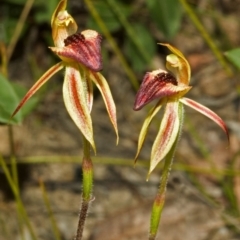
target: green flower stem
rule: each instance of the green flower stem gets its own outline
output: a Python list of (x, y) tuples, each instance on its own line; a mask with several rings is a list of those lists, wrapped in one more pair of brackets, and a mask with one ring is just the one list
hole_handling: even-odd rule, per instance
[(84, 141), (84, 154), (82, 166), (83, 174), (83, 200), (86, 201), (90, 201), (92, 197), (92, 193), (93, 177), (93, 166), (92, 161), (90, 155), (90, 144), (85, 138)]
[(176, 147), (181, 134), (183, 119), (183, 106), (180, 102), (179, 105), (179, 117), (180, 125), (177, 138), (176, 139), (171, 149), (166, 156), (162, 174), (159, 190), (156, 196), (153, 204), (150, 223), (150, 227), (149, 240), (154, 240), (156, 237), (160, 221), (163, 208), (165, 201), (166, 193), (166, 189), (169, 175), (172, 165)]
[(161, 181), (160, 185), (159, 190), (156, 196), (153, 204), (151, 218), (150, 227), (150, 231), (149, 240), (154, 240), (157, 234), (158, 227), (160, 222), (162, 212), (165, 201), (166, 189), (169, 175), (173, 161), (174, 154), (176, 147), (177, 140), (175, 142), (169, 153), (167, 155), (165, 159), (165, 162), (162, 175)]
[(79, 217), (78, 226), (77, 232), (75, 240), (81, 240), (82, 238), (83, 231), (90, 203), (92, 200), (93, 177), (93, 164), (90, 155), (90, 148), (91, 148), (90, 144), (84, 136), (83, 139), (83, 160), (82, 164), (83, 180), (82, 185), (83, 183), (82, 203)]

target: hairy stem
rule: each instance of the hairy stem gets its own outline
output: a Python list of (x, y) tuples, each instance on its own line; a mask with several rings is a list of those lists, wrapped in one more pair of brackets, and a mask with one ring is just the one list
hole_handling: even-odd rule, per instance
[(91, 148), (90, 144), (84, 136), (83, 138), (83, 143), (84, 149), (82, 166), (83, 178), (83, 186), (82, 199), (82, 203), (80, 212), (79, 217), (77, 232), (75, 240), (81, 240), (82, 238), (85, 223), (88, 211), (89, 206), (92, 199), (93, 178), (93, 166), (92, 161), (90, 155), (90, 148)]
[(153, 204), (151, 217), (150, 226), (149, 240), (155, 240), (156, 238), (157, 233), (160, 221), (163, 208), (165, 202), (166, 192), (167, 185), (168, 179), (172, 165), (176, 147), (181, 134), (182, 125), (183, 121), (183, 106), (180, 102), (179, 105), (179, 114), (180, 126), (177, 137), (171, 149), (166, 156), (163, 170), (159, 190), (156, 196)]

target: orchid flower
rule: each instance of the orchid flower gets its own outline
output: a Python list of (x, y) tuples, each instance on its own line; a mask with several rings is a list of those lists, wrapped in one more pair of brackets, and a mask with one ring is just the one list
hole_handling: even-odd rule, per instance
[(191, 74), (190, 65), (182, 53), (177, 49), (169, 44), (160, 44), (167, 47), (172, 53), (166, 57), (166, 67), (169, 72), (161, 69), (146, 73), (142, 82), (139, 90), (137, 93), (134, 106), (134, 110), (139, 110), (154, 99), (159, 99), (155, 107), (152, 108), (148, 114), (144, 122), (139, 136), (137, 152), (135, 159), (136, 161), (142, 147), (150, 124), (153, 118), (165, 104), (165, 110), (158, 133), (153, 145), (151, 153), (149, 175), (154, 169), (160, 161), (164, 159), (169, 152), (175, 147), (177, 139), (180, 133), (182, 123), (181, 122), (182, 109), (181, 105), (184, 104), (198, 111), (212, 120), (220, 126), (228, 137), (228, 131), (226, 125), (220, 117), (208, 108), (184, 96), (191, 88), (189, 85)]
[(106, 79), (98, 72), (102, 69), (101, 48), (100, 44), (102, 39), (99, 33), (93, 30), (86, 30), (76, 34), (78, 26), (73, 18), (66, 10), (67, 0), (61, 0), (53, 14), (51, 21), (52, 35), (55, 47), (49, 47), (62, 61), (53, 66), (43, 74), (43, 75), (32, 87), (27, 93), (15, 110), (12, 116), (14, 116), (19, 110), (39, 88), (49, 80), (52, 76), (65, 67), (65, 74), (63, 86), (63, 97), (66, 108), (70, 116), (94, 150), (96, 152), (93, 134), (92, 120), (90, 115), (93, 102), (93, 88), (92, 83), (93, 81), (101, 93), (106, 106), (107, 111), (117, 136), (117, 143), (118, 141), (118, 133), (116, 117), (116, 108)]

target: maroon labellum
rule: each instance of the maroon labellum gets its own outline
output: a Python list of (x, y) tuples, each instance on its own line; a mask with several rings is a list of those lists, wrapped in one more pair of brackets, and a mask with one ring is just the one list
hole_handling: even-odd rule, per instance
[(172, 85), (177, 86), (178, 84), (176, 79), (174, 76), (167, 72), (162, 70), (161, 71), (157, 70), (158, 71), (149, 72), (145, 74), (143, 81), (137, 94), (134, 106), (134, 110), (139, 110), (148, 103), (157, 98), (161, 98), (163, 97), (170, 96), (174, 93), (173, 92), (171, 88)]
[(65, 46), (66, 47), (60, 48), (54, 48), (56, 47), (51, 48), (57, 55), (71, 59), (80, 63), (88, 68), (93, 71), (97, 72), (101, 70), (102, 70), (101, 46), (101, 44), (102, 38), (100, 34), (93, 30), (86, 30), (82, 32), (74, 34), (68, 37), (64, 40)]

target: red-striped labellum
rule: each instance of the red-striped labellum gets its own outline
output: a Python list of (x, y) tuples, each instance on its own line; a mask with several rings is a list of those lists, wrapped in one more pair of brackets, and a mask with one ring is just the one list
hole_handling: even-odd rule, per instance
[(90, 69), (90, 70), (98, 72), (98, 71), (102, 70), (101, 45), (102, 38), (100, 34), (93, 30), (85, 30), (85, 31), (68, 36), (64, 41), (65, 45), (63, 48), (54, 47), (50, 47), (50, 49), (66, 62), (70, 62), (73, 61), (78, 62)]

